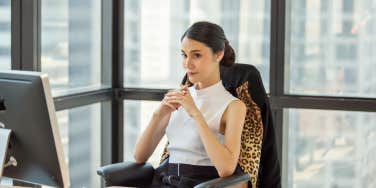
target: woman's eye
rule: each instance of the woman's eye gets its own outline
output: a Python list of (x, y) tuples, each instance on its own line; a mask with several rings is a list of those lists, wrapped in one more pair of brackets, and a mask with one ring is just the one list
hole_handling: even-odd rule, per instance
[(194, 54), (195, 59), (196, 58), (200, 58), (201, 56), (201, 54)]
[(181, 54), (182, 57), (185, 58), (188, 56), (185, 54)]

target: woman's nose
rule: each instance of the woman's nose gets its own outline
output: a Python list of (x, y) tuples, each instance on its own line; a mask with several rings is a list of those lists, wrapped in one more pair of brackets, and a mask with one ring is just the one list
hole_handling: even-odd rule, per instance
[(194, 67), (193, 63), (192, 62), (189, 58), (186, 58), (185, 62), (184, 63), (184, 67), (187, 69), (193, 69)]

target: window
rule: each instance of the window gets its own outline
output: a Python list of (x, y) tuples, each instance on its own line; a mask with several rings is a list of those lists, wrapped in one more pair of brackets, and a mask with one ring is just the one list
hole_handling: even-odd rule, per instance
[(367, 76), (375, 72), (376, 62), (376, 56), (374, 52), (376, 47), (376, 19), (375, 2), (371, 0), (358, 1), (352, 0), (289, 0), (287, 4), (290, 6), (287, 10), (286, 15), (287, 20), (286, 41), (286, 67), (286, 71), (285, 92), (291, 94), (314, 95), (339, 96), (364, 97), (376, 98), (376, 77)]
[(0, 2), (0, 54), (0, 70), (7, 70), (11, 69), (11, 5), (11, 1), (9, 0), (4, 0)]
[(285, 162), (287, 159), (286, 169), (282, 171), (287, 173), (288, 187), (294, 188), (303, 187), (373, 187), (376, 183), (375, 179), (373, 178), (376, 173), (376, 163), (374, 159), (376, 155), (376, 145), (374, 140), (376, 139), (376, 113), (372, 112), (356, 112), (342, 111), (320, 110), (296, 109), (286, 109), (284, 119), (285, 125), (284, 140), (286, 147), (282, 148), (286, 151)]
[(54, 96), (58, 95), (62, 92), (67, 92), (97, 88), (101, 86), (101, 0), (65, 1), (60, 1), (42, 0), (41, 21), (42, 21), (41, 44), (41, 52), (42, 72), (48, 73), (53, 91)]
[[(83, 91), (99, 89), (102, 87), (101, 58), (101, 0), (63, 1), (41, 0), (41, 70), (49, 75), (53, 96), (60, 96), (66, 94), (74, 94)], [(72, 187), (100, 187), (100, 177), (96, 174), (96, 170), (101, 164), (101, 104), (97, 103), (89, 106), (83, 106), (58, 112), (58, 116), (61, 133), (70, 176), (71, 184)]]
[[(124, 119), (125, 123), (124, 130), (124, 161), (134, 161), (133, 154), (134, 149), (137, 139), (146, 128), (151, 118), (153, 113), (157, 108), (160, 102), (126, 100), (124, 103)], [(163, 150), (167, 142), (167, 138), (168, 137), (164, 136), (155, 150), (155, 151), (148, 161), (150, 163), (156, 168), (159, 164), (160, 160), (163, 153)]]
[(182, 64), (182, 60), (180, 56), (180, 37), (189, 26), (196, 21), (207, 20), (218, 24), (222, 26), (232, 46), (235, 50), (238, 63), (253, 64), (260, 70), (266, 89), (269, 90), (269, 51), (270, 41), (269, 37), (270, 33), (270, 1), (240, 1), (214, 0), (210, 1), (184, 0), (171, 1), (165, 0), (161, 1), (139, 0), (125, 0), (124, 47), (124, 73), (125, 87), (171, 88), (178, 87), (185, 73)]
[(59, 128), (60, 126), (60, 133), (63, 145), (66, 161), (69, 168), (69, 172), (71, 184), (71, 187), (100, 187), (100, 177), (96, 174), (96, 170), (101, 164), (101, 130), (100, 126), (101, 118), (101, 104), (92, 104), (94, 105), (84, 106), (67, 110), (60, 111), (57, 113)]

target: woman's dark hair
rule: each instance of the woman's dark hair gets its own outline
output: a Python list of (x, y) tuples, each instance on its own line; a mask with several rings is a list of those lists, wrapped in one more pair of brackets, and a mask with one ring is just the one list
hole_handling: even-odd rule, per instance
[(226, 37), (222, 28), (218, 25), (213, 23), (207, 22), (201, 21), (203, 22), (197, 22), (190, 26), (181, 37), (181, 41), (186, 37), (200, 42), (203, 43), (212, 49), (213, 53), (215, 53), (219, 51), (224, 50), (224, 55), (221, 61), (220, 62), (221, 65), (228, 66), (232, 66), (235, 62), (235, 53), (233, 49), (230, 45)]

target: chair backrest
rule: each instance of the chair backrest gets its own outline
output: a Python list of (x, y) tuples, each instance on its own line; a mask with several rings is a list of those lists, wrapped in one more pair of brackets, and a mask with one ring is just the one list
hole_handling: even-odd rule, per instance
[[(279, 163), (276, 145), (276, 137), (272, 119), (271, 111), (269, 101), (259, 72), (254, 66), (247, 64), (241, 64), (237, 63), (230, 67), (220, 66), (220, 74), (223, 85), (232, 95), (242, 100), (247, 106), (247, 113), (245, 123), (242, 134), (241, 150), (238, 164), (244, 172), (249, 174), (251, 178), (249, 182), (249, 187), (274, 187), (281, 187), (280, 163)], [(185, 75), (181, 83), (184, 84), (191, 84), (187, 79), (187, 75)], [(168, 157), (168, 153), (165, 151), (162, 157), (162, 161)]]

